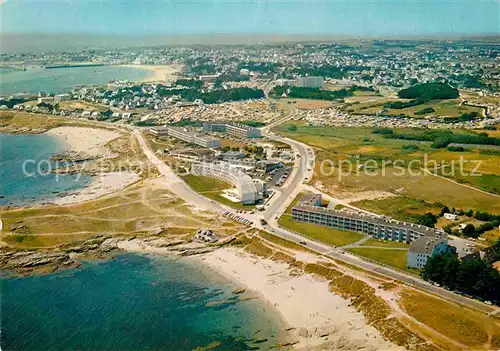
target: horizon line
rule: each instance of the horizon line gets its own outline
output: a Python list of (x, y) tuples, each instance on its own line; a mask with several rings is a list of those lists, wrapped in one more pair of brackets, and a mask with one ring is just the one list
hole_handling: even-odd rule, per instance
[(431, 37), (469, 37), (473, 38), (482, 37), (498, 37), (500, 41), (500, 33), (460, 33), (456, 32), (401, 34), (381, 34), (375, 35), (353, 34), (316, 33), (269, 33), (253, 32), (249, 33), (243, 32), (215, 32), (209, 33), (205, 32), (195, 33), (152, 33), (148, 34), (122, 33), (83, 32), (82, 32), (2, 32), (1, 36), (9, 36), (13, 35), (20, 36), (26, 36), (45, 35), (49, 36), (62, 35), (87, 36), (129, 37), (137, 38), (146, 37), (172, 37), (181, 36), (185, 37), (200, 36), (229, 36), (250, 37), (254, 36), (295, 37), (322, 37), (345, 38), (365, 38), (369, 39), (390, 38), (408, 38)]

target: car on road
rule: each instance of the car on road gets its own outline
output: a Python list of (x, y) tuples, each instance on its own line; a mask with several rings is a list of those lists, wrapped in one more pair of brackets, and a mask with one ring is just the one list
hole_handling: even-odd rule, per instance
[(270, 232), (274, 232), (274, 229), (272, 228), (269, 229)]
[(304, 241), (300, 241), (300, 244), (302, 245), (306, 245), (308, 244)]

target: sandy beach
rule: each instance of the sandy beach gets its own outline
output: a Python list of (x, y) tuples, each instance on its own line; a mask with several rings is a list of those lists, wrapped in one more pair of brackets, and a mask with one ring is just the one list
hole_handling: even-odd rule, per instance
[(316, 349), (323, 350), (402, 350), (405, 349), (386, 341), (374, 327), (368, 325), (363, 315), (349, 305), (349, 301), (331, 292), (327, 281), (314, 277), (310, 274), (290, 275), (290, 268), (288, 264), (258, 257), (236, 248), (221, 248), (213, 252), (193, 257), (192, 259), (200, 260), (205, 266), (254, 292), (275, 307), (287, 324), (284, 329), (294, 328), (288, 331), (291, 340), (299, 341), (295, 348), (306, 350)]
[[(274, 308), (284, 323), (282, 329), (290, 343), (294, 343), (294, 348), (300, 350), (385, 350), (395, 350), (402, 351), (406, 349), (383, 339), (378, 330), (368, 324), (364, 316), (350, 305), (349, 301), (330, 291), (328, 281), (306, 273), (298, 275), (290, 274), (291, 268), (288, 264), (256, 256), (241, 249), (224, 247), (210, 252), (182, 258), (189, 260), (195, 260), (216, 274), (232, 281), (240, 287), (244, 287), (247, 294), (261, 298)], [(119, 242), (118, 247), (125, 251), (146, 254), (173, 255), (167, 247), (159, 247), (137, 239)], [(319, 257), (308, 253), (300, 253), (298, 258), (304, 261), (317, 262)]]
[(146, 70), (150, 71), (151, 75), (147, 78), (141, 81), (145, 83), (150, 82), (172, 83), (175, 79), (176, 73), (180, 70), (178, 67), (171, 65), (122, 65), (122, 67), (127, 67)]
[(120, 136), (118, 132), (100, 128), (80, 127), (59, 127), (48, 130), (45, 134), (55, 137), (62, 141), (66, 145), (65, 149), (77, 152), (83, 152), (91, 156), (104, 157), (108, 157), (112, 156), (111, 152), (105, 148), (105, 145), (112, 140)]

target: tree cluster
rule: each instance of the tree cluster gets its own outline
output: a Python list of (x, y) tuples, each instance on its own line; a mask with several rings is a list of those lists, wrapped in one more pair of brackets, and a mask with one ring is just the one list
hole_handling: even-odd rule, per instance
[(448, 83), (434, 82), (427, 83), (417, 84), (413, 86), (406, 89), (403, 89), (398, 92), (398, 97), (406, 99), (415, 99), (421, 104), (431, 100), (454, 99), (459, 97), (459, 93), (458, 89), (451, 87)]
[(176, 86), (181, 86), (196, 89), (201, 89), (203, 86), (203, 81), (196, 79), (177, 79), (174, 84)]
[(353, 86), (348, 89), (343, 89), (331, 91), (332, 90), (322, 90), (318, 88), (297, 87), (293, 86), (276, 86), (271, 90), (270, 95), (272, 96), (279, 97), (285, 92), (289, 98), (299, 98), (321, 100), (328, 100), (330, 101), (342, 99), (346, 97), (353, 96), (355, 91), (366, 87)]
[[(459, 291), (464, 293), (484, 300), (488, 300), (496, 304), (500, 304), (500, 273), (489, 264), (477, 258), (471, 258), (466, 260), (460, 261), (454, 253), (446, 253), (429, 258), (422, 272), (422, 277), (426, 280), (438, 283), (450, 289)], [(500, 241), (495, 244), (500, 248)]]
[(236, 101), (252, 99), (259, 99), (264, 97), (264, 92), (260, 89), (256, 89), (245, 87), (241, 87), (229, 89), (221, 89), (203, 92), (201, 90), (188, 88), (174, 89), (168, 89), (164, 87), (158, 87), (157, 93), (161, 96), (168, 97), (166, 96), (180, 95), (184, 100), (191, 101), (198, 99), (202, 100), (205, 104), (211, 104), (229, 101)]

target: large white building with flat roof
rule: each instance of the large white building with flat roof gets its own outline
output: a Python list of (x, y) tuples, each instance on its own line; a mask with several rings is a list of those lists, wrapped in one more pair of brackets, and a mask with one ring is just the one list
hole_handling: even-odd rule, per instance
[(421, 237), (447, 237), (446, 233), (442, 230), (428, 227), (416, 224), (403, 222), (379, 217), (324, 208), (317, 205), (322, 200), (317, 195), (314, 199), (314, 204), (311, 204), (310, 197), (305, 198), (296, 205), (292, 210), (293, 219), (297, 221), (304, 222), (345, 230), (353, 231), (370, 235), (376, 238), (387, 240), (410, 243)]
[(427, 237), (421, 237), (413, 241), (410, 245), (407, 255), (407, 266), (410, 268), (423, 268), (427, 262), (430, 257), (444, 253), (448, 250), (448, 243), (446, 237)]
[(232, 136), (240, 138), (249, 138), (247, 139), (256, 138), (260, 138), (262, 137), (260, 129), (237, 123), (227, 122), (205, 122), (203, 125), (204, 132), (217, 132), (226, 133)]
[(221, 143), (219, 139), (210, 136), (202, 135), (198, 135), (192, 131), (179, 127), (169, 127), (155, 127), (150, 129), (150, 133), (157, 136), (168, 136), (176, 138), (190, 144), (195, 144), (207, 148), (220, 148)]
[(323, 77), (315, 76), (305, 76), (303, 77), (298, 77), (296, 81), (296, 85), (297, 87), (316, 88), (322, 89), (324, 86), (324, 81)]

